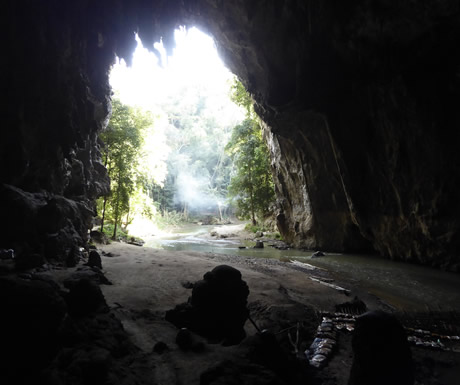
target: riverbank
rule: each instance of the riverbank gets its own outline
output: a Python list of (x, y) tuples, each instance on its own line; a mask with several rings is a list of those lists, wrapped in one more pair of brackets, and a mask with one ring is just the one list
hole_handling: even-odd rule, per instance
[[(315, 330), (321, 321), (319, 311), (335, 311), (335, 306), (348, 301), (357, 296), (372, 310), (379, 309), (391, 311), (389, 307), (377, 297), (355, 287), (346, 287), (344, 292), (323, 283), (328, 283), (328, 273), (320, 269), (311, 270), (308, 266), (283, 263), (273, 259), (249, 258), (208, 253), (157, 250), (117, 243), (101, 246), (103, 267), (107, 277), (114, 285), (101, 286), (105, 297), (114, 314), (120, 319), (132, 340), (145, 354), (147, 365), (151, 367), (154, 382), (168, 384), (200, 384), (200, 375), (224, 362), (234, 362), (237, 371), (241, 370), (242, 360), (252, 348), (251, 342), (257, 335), (257, 329), (249, 322), (244, 326), (248, 337), (241, 345), (227, 347), (208, 343), (194, 334), (194, 338), (203, 343), (204, 348), (201, 352), (183, 351), (175, 344), (177, 329), (163, 319), (165, 312), (178, 304), (186, 301), (191, 294), (190, 284), (202, 278), (205, 273), (220, 264), (227, 264), (239, 269), (250, 290), (248, 303), (252, 318), (259, 327), (277, 333), (301, 323), (302, 333), (297, 345), (300, 352), (306, 350), (314, 337)], [(455, 384), (460, 366), (459, 353), (429, 350), (413, 347), (413, 352), (419, 384)], [(317, 384), (343, 385), (347, 383), (352, 360), (351, 333), (344, 331), (338, 334), (338, 346), (328, 364), (321, 370), (308, 369), (310, 375)], [(292, 348), (286, 331), (279, 334), (280, 342), (288, 352)], [(168, 349), (164, 354), (153, 352), (154, 346), (160, 342), (166, 344)], [(305, 360), (302, 365), (309, 367)]]

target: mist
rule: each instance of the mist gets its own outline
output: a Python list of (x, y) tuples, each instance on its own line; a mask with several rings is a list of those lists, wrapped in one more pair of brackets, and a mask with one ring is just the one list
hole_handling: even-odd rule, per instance
[(178, 204), (187, 206), (189, 211), (201, 214), (217, 213), (219, 206), (224, 207), (226, 206), (224, 198), (213, 195), (209, 192), (209, 178), (203, 177), (196, 177), (182, 171), (178, 176), (176, 184), (177, 191), (175, 197), (175, 203)]
[[(150, 142), (150, 151), (154, 150), (158, 155), (146, 166), (155, 171), (155, 175), (164, 172), (151, 182), (149, 195), (161, 213), (176, 211), (187, 217), (189, 213), (195, 216), (206, 215), (222, 216), (222, 211), (226, 206), (227, 189), (230, 182), (232, 163), (225, 151), (225, 146), (229, 140), (233, 128), (244, 120), (245, 111), (230, 100), (231, 85), (236, 77), (223, 64), (218, 55), (213, 39), (196, 28), (175, 30), (176, 47), (171, 56), (163, 59), (160, 66), (158, 58), (144, 47), (139, 39), (131, 69), (120, 61), (113, 69), (111, 75), (111, 85), (123, 102), (152, 111), (156, 116), (153, 127), (156, 136)], [(154, 45), (163, 55), (167, 55), (159, 44)]]

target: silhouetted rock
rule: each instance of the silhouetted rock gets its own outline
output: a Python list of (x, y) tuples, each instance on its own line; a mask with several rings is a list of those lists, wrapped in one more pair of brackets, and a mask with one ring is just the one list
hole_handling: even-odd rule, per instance
[(0, 383), (5, 384), (10, 384), (12, 380), (34, 371), (41, 369), (47, 365), (57, 352), (58, 346), (57, 338), (61, 323), (65, 316), (67, 307), (59, 292), (52, 285), (40, 280), (30, 280), (7, 278), (0, 278), (0, 354), (1, 358)]
[(101, 244), (108, 244), (108, 240), (107, 236), (103, 233), (97, 230), (94, 230), (90, 232), (90, 237), (93, 242)]
[(79, 268), (74, 272), (68, 278), (64, 280), (63, 284), (66, 288), (70, 289), (76, 283), (82, 279), (90, 280), (98, 284), (104, 284), (111, 285), (112, 283), (107, 279), (102, 271), (97, 267), (83, 266)]
[(96, 268), (102, 269), (102, 263), (101, 258), (99, 254), (96, 250), (92, 250), (89, 252), (88, 263), (87, 261), (86, 265), (92, 267), (98, 267)]
[(346, 313), (351, 314), (362, 314), (366, 312), (367, 311), (367, 307), (365, 303), (356, 296), (355, 296), (353, 300), (352, 301), (348, 301), (340, 304), (335, 305), (335, 311), (338, 312)]
[(22, 254), (18, 256), (18, 257), (14, 259), (15, 263), (15, 268), (18, 270), (27, 270), (35, 268), (42, 266), (46, 262), (44, 256), (38, 253), (34, 253), (32, 254)]
[(168, 345), (164, 342), (162, 341), (160, 341), (156, 343), (153, 348), (153, 352), (160, 354), (162, 354), (169, 349)]
[(348, 385), (413, 385), (414, 381), (413, 366), (410, 348), (407, 340), (407, 336), (404, 329), (398, 320), (393, 316), (387, 313), (380, 311), (371, 311), (357, 318), (353, 335), (352, 342), (354, 356)]
[(191, 332), (186, 328), (181, 328), (178, 332), (176, 336), (176, 344), (183, 350), (189, 350), (192, 348), (193, 342), (193, 338)]
[(182, 281), (181, 284), (181, 286), (187, 289), (193, 289), (194, 285), (195, 284), (189, 281)]
[(263, 366), (248, 362), (224, 361), (213, 367), (208, 369), (201, 374), (200, 379), (200, 385), (285, 385), (286, 383), (277, 377), (275, 373), (269, 369)]
[(83, 383), (93, 385), (106, 383), (113, 358), (110, 352), (106, 349), (95, 346), (91, 346), (86, 349), (75, 349), (72, 353), (71, 360), (68, 367), (65, 369), (70, 373), (78, 373)]
[(255, 245), (254, 248), (256, 249), (260, 248), (264, 248), (264, 245), (263, 241), (257, 240)]
[(247, 285), (241, 278), (241, 274), (237, 269), (224, 265), (220, 265), (204, 275), (204, 279), (194, 284), (192, 294), (187, 303), (180, 304), (166, 313), (166, 319), (179, 328), (187, 328), (215, 342), (223, 341), (223, 343), (229, 345), (238, 343), (245, 337), (244, 326), (249, 314), (246, 306), (249, 293)]
[(66, 301), (68, 306), (68, 311), (70, 315), (77, 317), (87, 316), (98, 311), (106, 311), (108, 308), (101, 290), (97, 284), (87, 279), (81, 279), (72, 286), (66, 297)]
[(126, 242), (129, 244), (137, 246), (141, 246), (140, 247), (144, 245), (145, 241), (139, 238), (134, 237), (130, 237), (128, 241)]
[(326, 255), (321, 251), (317, 251), (312, 254), (312, 258), (316, 258), (321, 257)]

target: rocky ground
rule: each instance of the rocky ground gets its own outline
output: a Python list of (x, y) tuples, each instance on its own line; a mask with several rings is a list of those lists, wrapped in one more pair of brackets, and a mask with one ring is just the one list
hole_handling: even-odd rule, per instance
[[(102, 247), (104, 268), (113, 285), (102, 287), (107, 301), (137, 346), (150, 357), (155, 378), (161, 383), (166, 379), (172, 383), (200, 384), (203, 374), (224, 363), (232, 362), (236, 367), (227, 371), (241, 372), (241, 365), (251, 365), (255, 359), (248, 357), (257, 337), (257, 331), (250, 321), (246, 323), (247, 340), (238, 346), (226, 347), (210, 344), (195, 335), (196, 339), (204, 343), (203, 352), (183, 351), (174, 343), (178, 329), (164, 320), (164, 313), (179, 303), (186, 301), (191, 294), (188, 283), (201, 279), (204, 273), (221, 264), (228, 264), (239, 269), (250, 290), (248, 301), (252, 318), (260, 329), (267, 329), (275, 334), (284, 354), (305, 370), (304, 375), (314, 383), (329, 384), (347, 384), (352, 361), (351, 332), (341, 331), (337, 336), (338, 343), (327, 365), (320, 369), (310, 368), (303, 353), (313, 341), (316, 328), (321, 322), (319, 311), (335, 312), (335, 305), (350, 301), (355, 295), (364, 299), (368, 308), (388, 310), (382, 302), (354, 288), (347, 294), (309, 279), (312, 276), (327, 280), (324, 272), (306, 270), (300, 266), (291, 265), (274, 260), (268, 260), (186, 252), (169, 252), (114, 243)], [(460, 370), (460, 354), (412, 347), (418, 384), (456, 384)], [(162, 341), (169, 347), (164, 354), (152, 353), (154, 345)], [(295, 339), (296, 326), (300, 323), (300, 334), (297, 345), (298, 355), (288, 338)], [(249, 379), (240, 379), (236, 382), (251, 383)], [(231, 383), (220, 380), (216, 383)]]
[[(52, 303), (45, 310), (55, 314), (51, 319), (57, 326), (38, 338), (39, 327), (29, 328), (27, 321), (21, 323), (22, 337), (8, 339), (10, 346), (14, 347), (14, 361), (24, 367), (25, 360), (35, 360), (43, 351), (50, 355), (50, 360), (30, 369), (42, 373), (32, 381), (26, 376), (27, 383), (72, 384), (237, 384), (316, 384), (347, 385), (353, 358), (350, 332), (345, 328), (334, 333), (335, 343), (326, 363), (317, 368), (311, 366), (304, 353), (315, 338), (324, 312), (335, 313), (338, 305), (349, 302), (357, 295), (366, 305), (367, 309), (391, 311), (382, 301), (357, 287), (341, 287), (341, 282), (332, 282), (327, 272), (319, 269), (312, 270), (306, 265), (285, 263), (275, 260), (247, 258), (206, 253), (165, 251), (114, 242), (108, 245), (98, 245), (103, 271), (80, 264), (72, 270), (51, 266), (21, 274), (20, 278), (2, 277), (0, 283), (4, 288), (16, 284), (16, 303), (6, 301), (6, 309), (20, 310), (16, 319), (36, 319), (35, 326), (51, 322), (33, 303), (38, 301), (27, 295), (41, 289)], [(239, 345), (227, 346), (211, 342), (193, 333), (189, 334), (190, 341), (185, 346), (177, 343), (178, 329), (165, 320), (165, 313), (190, 297), (193, 283), (203, 278), (205, 273), (222, 264), (233, 266), (240, 271), (249, 288), (248, 306), (252, 320), (245, 323), (246, 338)], [(460, 375), (460, 353), (412, 346), (417, 385), (455, 385)], [(218, 226), (218, 236), (247, 237), (251, 235), (231, 227)], [(12, 322), (2, 320), (3, 335), (11, 335)], [(22, 355), (22, 348), (28, 345), (30, 337), (37, 347)], [(79, 285), (81, 278), (88, 278), (99, 285)], [(57, 346), (50, 350), (45, 344), (53, 340)], [(346, 311), (354, 311), (348, 305)]]

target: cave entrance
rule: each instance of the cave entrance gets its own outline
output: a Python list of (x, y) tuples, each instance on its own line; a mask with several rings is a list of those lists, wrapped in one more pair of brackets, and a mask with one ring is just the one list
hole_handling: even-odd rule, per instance
[[(111, 71), (110, 80), (113, 91), (113, 112), (108, 128), (101, 136), (106, 145), (103, 154), (111, 179), (112, 196), (99, 199), (98, 213), (102, 213), (103, 227), (107, 235), (117, 238), (129, 231), (130, 235), (144, 237), (151, 233), (158, 234), (159, 228), (185, 221), (189, 222), (226, 221), (234, 212), (228, 202), (228, 190), (234, 169), (233, 160), (225, 148), (231, 138), (233, 129), (245, 119), (245, 111), (231, 100), (231, 89), (237, 79), (224, 65), (218, 55), (212, 38), (196, 28), (175, 30), (175, 49), (168, 54), (162, 43), (155, 43), (153, 50), (145, 48), (138, 36), (131, 67), (118, 58)], [(114, 146), (117, 139), (123, 148), (118, 153)], [(138, 148), (131, 152), (133, 146)]]

